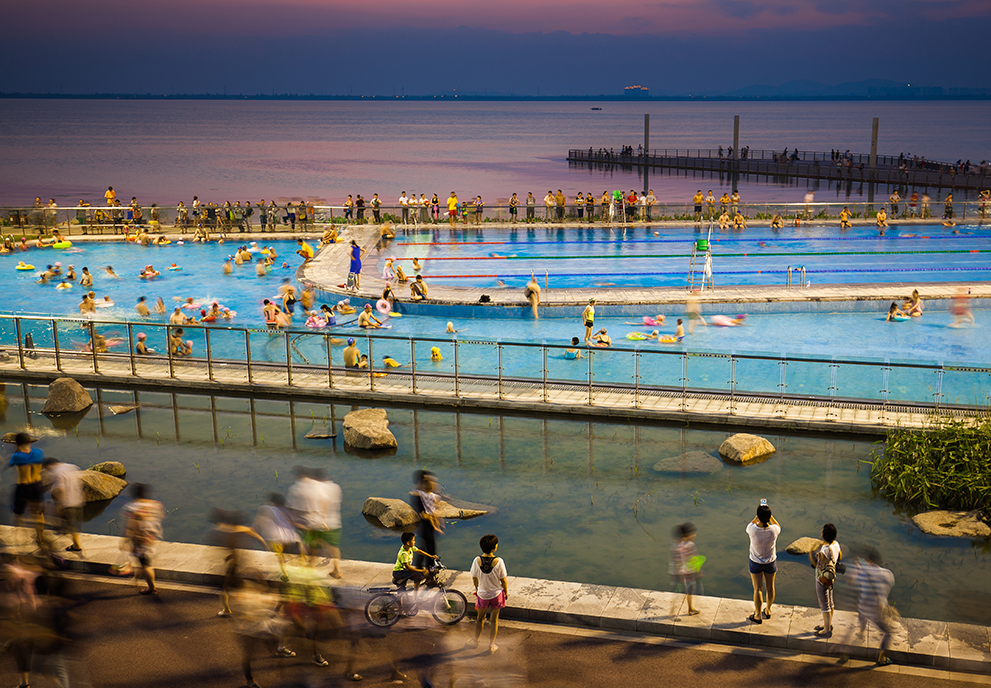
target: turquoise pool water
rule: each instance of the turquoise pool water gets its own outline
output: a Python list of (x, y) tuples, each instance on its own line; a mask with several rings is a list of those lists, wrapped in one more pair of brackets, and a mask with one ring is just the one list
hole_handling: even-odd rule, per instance
[[(991, 607), (991, 556), (985, 543), (925, 536), (908, 521), (910, 515), (872, 493), (866, 464), (872, 448), (869, 439), (768, 434), (778, 452), (767, 462), (741, 469), (714, 461), (711, 474), (654, 471), (655, 462), (690, 451), (713, 453), (729, 433), (626, 421), (619, 423), (530, 418), (511, 415), (389, 408), (389, 419), (400, 446), (396, 455), (370, 459), (352, 456), (338, 443), (303, 439), (310, 428), (337, 428), (353, 406), (139, 392), (139, 410), (119, 417), (94, 407), (76, 430), (57, 431), (38, 413), (47, 389), (6, 384), (2, 406), (5, 432), (30, 426), (45, 454), (86, 467), (101, 460), (119, 460), (128, 468), (127, 480), (151, 483), (166, 508), (165, 537), (171, 540), (205, 543), (209, 529), (206, 517), (210, 506), (255, 511), (270, 491), (287, 492), (294, 465), (322, 466), (343, 489), (344, 557), (385, 562), (394, 560), (399, 536), (371, 525), (360, 513), (364, 499), (373, 495), (405, 499), (413, 469), (430, 468), (438, 473), (446, 494), (497, 508), (494, 513), (474, 520), (450, 523), (439, 547), (448, 566), (465, 569), (477, 552), (478, 537), (492, 531), (500, 536), (500, 550), (514, 575), (670, 590), (668, 571), (669, 534), (674, 525), (689, 519), (699, 527), (698, 548), (707, 558), (703, 580), (707, 594), (747, 599), (753, 594), (746, 569), (748, 541), (744, 529), (760, 499), (767, 498), (784, 529), (779, 543), (778, 603), (811, 606), (815, 601), (811, 571), (804, 559), (782, 553), (785, 546), (798, 537), (815, 535), (826, 520), (837, 524), (843, 545), (876, 544), (898, 580), (891, 598), (903, 615), (983, 624)], [(119, 535), (120, 497), (87, 517), (85, 531)], [(99, 398), (104, 405), (134, 402), (131, 393), (102, 389)], [(837, 586), (840, 607), (853, 603), (850, 587), (842, 577)], [(0, 507), (9, 523), (10, 484), (0, 494)]]
[[(395, 256), (409, 274), (413, 257), (420, 257), (425, 279), (442, 284), (494, 288), (501, 282), (510, 287), (522, 288), (533, 270), (542, 284), (547, 278), (552, 288), (603, 286), (642, 287), (686, 285), (693, 243), (708, 234), (692, 227), (655, 229), (595, 226), (577, 229), (528, 229), (524, 226), (514, 230), (459, 230), (453, 233), (441, 227), (430, 232), (416, 232), (401, 236), (390, 248), (385, 257)], [(791, 227), (777, 231), (758, 226), (740, 233), (713, 231), (712, 239), (713, 282), (717, 285), (781, 285), (786, 283), (788, 267), (804, 266), (812, 284), (920, 281), (965, 281), (991, 279), (991, 253), (986, 246), (991, 230), (976, 226), (961, 226), (954, 231), (939, 225), (889, 228), (882, 238), (874, 228), (859, 227), (843, 232), (833, 227)]]

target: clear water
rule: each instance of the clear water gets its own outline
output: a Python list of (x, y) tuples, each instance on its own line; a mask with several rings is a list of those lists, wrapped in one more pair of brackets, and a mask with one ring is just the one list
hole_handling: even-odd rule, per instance
[[(682, 358), (671, 353), (724, 352), (767, 354), (774, 358), (808, 355), (825, 359), (822, 363), (793, 361), (785, 368), (776, 360), (737, 361), (735, 378), (738, 392), (781, 392), (813, 395), (879, 399), (886, 388), (892, 400), (931, 402), (939, 392), (942, 402), (984, 404), (991, 393), (991, 376), (970, 366), (991, 364), (980, 324), (987, 314), (977, 312), (978, 328), (953, 329), (950, 313), (931, 310), (922, 318), (900, 323), (884, 323), (882, 303), (877, 313), (855, 313), (750, 315), (744, 328), (701, 327), (679, 344), (627, 341), (628, 333), (649, 331), (636, 318), (610, 316), (608, 307), (598, 308), (596, 324), (609, 330), (618, 346), (638, 347), (644, 353), (639, 370), (641, 385), (681, 386)], [(116, 306), (98, 310), (98, 318), (141, 321), (132, 308), (138, 296), (145, 295), (151, 303), (161, 297), (170, 309), (187, 296), (206, 305), (216, 300), (238, 313), (231, 325), (262, 329), (261, 300), (274, 296), (282, 280), (291, 278), (299, 261), (292, 242), (271, 243), (290, 266), (259, 278), (250, 265), (238, 268), (233, 275), (223, 276), (220, 265), (236, 244), (141, 247), (119, 243), (83, 245), (80, 253), (29, 252), (29, 260), (61, 258), (63, 263), (92, 268), (98, 300), (109, 294)], [(565, 345), (584, 332), (578, 317), (529, 319), (454, 319), (459, 339), (458, 363), (460, 372), (495, 376), (497, 369), (496, 341)], [(405, 364), (410, 362), (409, 337), (435, 337), (441, 340), (416, 349), (418, 371), (454, 372), (454, 337), (443, 333), (449, 317), (418, 316), (389, 319), (390, 327), (374, 345), (373, 358), (379, 364), (386, 354)], [(52, 285), (35, 284), (33, 273), (12, 270), (16, 256), (5, 256), (9, 269), (0, 273), (10, 312), (76, 316), (81, 288), (59, 291)], [(730, 362), (720, 356), (693, 356), (688, 359), (688, 385), (700, 389), (729, 389)], [(633, 384), (636, 364), (632, 353), (596, 350), (592, 371), (595, 381)], [(542, 380), (543, 359), (540, 349), (506, 346), (503, 353), (504, 375)], [(293, 363), (326, 366), (325, 337), (303, 328), (294, 335)], [(217, 324), (211, 327), (211, 344), (215, 357), (245, 360), (244, 334)], [(587, 382), (588, 362), (565, 360), (561, 349), (548, 350), (548, 378)], [(284, 339), (260, 330), (250, 334), (252, 360), (285, 362)], [(885, 360), (953, 364), (940, 384), (932, 370), (905, 368), (885, 372)], [(73, 322), (60, 325), (60, 346), (81, 348), (88, 338)], [(365, 335), (353, 323), (332, 329), (334, 360), (340, 365), (344, 337)], [(931, 241), (943, 246), (975, 245), (973, 237), (962, 235), (944, 239), (891, 239), (896, 247)], [(27, 327), (37, 346), (52, 346), (51, 324), (46, 320)], [(643, 315), (667, 314), (661, 334), (673, 334), (682, 307), (655, 308)], [(165, 347), (165, 329), (136, 326), (135, 332), (146, 331), (149, 345), (161, 352)], [(0, 346), (16, 348), (16, 335), (11, 321), (0, 321)], [(141, 267), (151, 261), (163, 272), (162, 277), (147, 283), (135, 278)], [(126, 340), (126, 325), (110, 323), (99, 328), (104, 337)], [(204, 356), (206, 338), (202, 330), (188, 329), (195, 355)], [(832, 357), (865, 361), (865, 366), (841, 365), (834, 373), (828, 362)], [(704, 315), (737, 315), (740, 308), (730, 306), (705, 308)], [(429, 346), (439, 346), (444, 358), (439, 362), (429, 361)], [(111, 279), (97, 267), (111, 264), (122, 279)], [(519, 250), (556, 248), (545, 244), (529, 247), (521, 242)], [(810, 238), (797, 242), (817, 250), (819, 243)], [(842, 247), (868, 244), (852, 236)], [(174, 261), (184, 268), (174, 273), (163, 269)], [(858, 263), (869, 264), (875, 256), (856, 256)], [(165, 322), (167, 316), (154, 316), (149, 322)], [(623, 243), (618, 246), (625, 251), (636, 245)], [(593, 244), (613, 251), (613, 244)], [(127, 351), (123, 343), (112, 350)]]
[[(767, 498), (784, 529), (779, 544), (778, 603), (814, 605), (812, 575), (805, 560), (782, 553), (787, 544), (800, 536), (815, 536), (827, 520), (838, 525), (840, 542), (849, 547), (873, 543), (898, 578), (892, 598), (903, 615), (983, 623), (991, 604), (991, 564), (985, 544), (922, 535), (897, 508), (872, 493), (866, 463), (872, 449), (870, 440), (768, 434), (778, 451), (769, 461), (745, 468), (720, 466), (709, 476), (654, 472), (656, 461), (694, 450), (713, 453), (729, 433), (649, 424), (540, 419), (508, 415), (389, 408), (390, 426), (400, 445), (397, 455), (369, 460), (348, 454), (339, 443), (303, 439), (310, 428), (336, 427), (353, 406), (139, 393), (140, 410), (119, 417), (93, 409), (75, 431), (57, 432), (39, 412), (47, 390), (29, 387), (29, 403), (18, 385), (7, 384), (3, 407), (7, 431), (30, 425), (46, 454), (84, 467), (101, 460), (119, 460), (127, 467), (129, 481), (149, 482), (168, 510), (164, 535), (173, 541), (206, 542), (209, 527), (205, 519), (210, 506), (255, 511), (270, 491), (287, 491), (293, 465), (322, 466), (343, 489), (344, 557), (385, 562), (393, 560), (399, 537), (372, 525), (359, 513), (364, 499), (373, 495), (405, 499), (413, 470), (424, 467), (437, 471), (445, 492), (453, 497), (494, 506), (499, 511), (474, 520), (449, 523), (439, 548), (449, 566), (465, 568), (476, 553), (479, 536), (494, 531), (512, 575), (670, 590), (667, 572), (669, 537), (673, 525), (690, 519), (699, 527), (698, 548), (705, 557), (704, 584), (707, 594), (747, 599), (753, 594), (746, 568), (748, 541), (744, 529), (760, 499)], [(119, 534), (120, 497), (84, 523), (87, 533)], [(132, 403), (131, 393), (101, 390), (102, 404)], [(840, 606), (851, 602), (849, 589), (840, 579)]]
[[(443, 226), (433, 231), (403, 235), (380, 260), (380, 271), (387, 257), (396, 257), (409, 274), (413, 257), (421, 258), (424, 277), (439, 284), (493, 288), (501, 282), (508, 287), (523, 288), (531, 273), (554, 288), (686, 286), (693, 243), (708, 234), (692, 227), (655, 229), (595, 226), (577, 229), (460, 230), (452, 233)], [(742, 233), (713, 231), (712, 240), (713, 281), (715, 285), (785, 285), (788, 267), (804, 266), (812, 284), (962, 281), (991, 279), (991, 257), (985, 245), (991, 230), (976, 226), (960, 226), (956, 235), (939, 225), (890, 228), (882, 238), (875, 229), (860, 227), (843, 232), (833, 227), (809, 227), (776, 231), (757, 226)]]

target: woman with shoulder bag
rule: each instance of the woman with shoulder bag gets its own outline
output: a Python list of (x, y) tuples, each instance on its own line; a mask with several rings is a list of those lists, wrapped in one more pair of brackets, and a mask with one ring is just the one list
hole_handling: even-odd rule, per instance
[(815, 583), (817, 596), (823, 616), (823, 625), (815, 627), (815, 635), (819, 637), (830, 638), (832, 633), (832, 617), (835, 606), (833, 596), (833, 584), (835, 580), (837, 566), (842, 556), (840, 545), (836, 540), (837, 530), (834, 524), (828, 523), (823, 526), (822, 533), (823, 544), (821, 548), (809, 554), (810, 560), (815, 570)]

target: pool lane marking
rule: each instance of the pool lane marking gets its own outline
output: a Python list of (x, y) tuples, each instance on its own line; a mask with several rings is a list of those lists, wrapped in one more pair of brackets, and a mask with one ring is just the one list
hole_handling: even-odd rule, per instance
[[(456, 242), (395, 242), (399, 246), (439, 246), (446, 245), (465, 246), (488, 245), (518, 245), (610, 244), (663, 243), (694, 243), (699, 237), (692, 238), (632, 239), (546, 241)], [(898, 235), (851, 237), (803, 237), (727, 238), (715, 237), (711, 243), (787, 242), (802, 241), (851, 241), (929, 239), (985, 239), (987, 235), (973, 234), (952, 235), (898, 236)]]
[[(991, 271), (991, 266), (985, 267), (953, 267), (885, 268), (815, 269), (806, 269), (807, 274), (861, 273), (902, 272), (933, 272), (956, 271)], [(611, 277), (634, 276), (685, 276), (685, 270), (678, 271), (652, 272), (554, 273), (554, 277)], [(432, 279), (515, 278), (528, 276), (522, 273), (512, 274), (465, 274), (443, 275), (428, 275)], [(714, 271), (713, 274), (726, 275), (781, 274), (786, 274), (788, 270), (740, 270), (738, 271)]]
[[(803, 256), (847, 256), (870, 255), (911, 255), (934, 254), (960, 254), (991, 253), (991, 249), (979, 250), (930, 250), (908, 251), (874, 251), (824, 252), (775, 252), (735, 253), (713, 253), (714, 256), (723, 257)], [(577, 255), (555, 256), (540, 255), (520, 256), (498, 256), (433, 257), (419, 258), (420, 261), (505, 260), (562, 260), (585, 259), (622, 259), (645, 258), (690, 258), (692, 254), (632, 254), (628, 255)], [(412, 261), (412, 258), (399, 258), (395, 261)]]

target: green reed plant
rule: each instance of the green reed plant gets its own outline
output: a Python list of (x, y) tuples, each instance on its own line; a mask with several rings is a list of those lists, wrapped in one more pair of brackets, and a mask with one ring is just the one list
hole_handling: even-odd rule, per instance
[(893, 429), (872, 453), (871, 481), (876, 490), (895, 501), (917, 508), (981, 509), (991, 512), (991, 418), (983, 416), (977, 418), (934, 417), (925, 430)]

